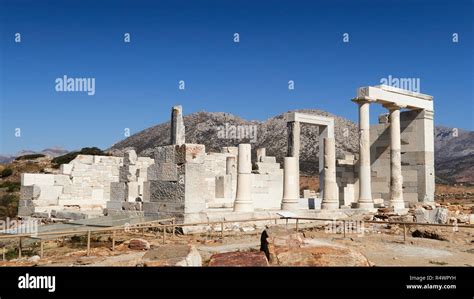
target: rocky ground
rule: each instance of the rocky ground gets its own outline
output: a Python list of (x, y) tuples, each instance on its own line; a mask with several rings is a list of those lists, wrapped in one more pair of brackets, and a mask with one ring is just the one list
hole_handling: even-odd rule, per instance
[(412, 226), (407, 231), (407, 238), (404, 242), (402, 226), (396, 225), (381, 224), (366, 224), (363, 231), (347, 231), (345, 238), (341, 231), (328, 231), (327, 226), (311, 224), (300, 224), (299, 234), (294, 231), (294, 224), (290, 224), (287, 231), (284, 224), (279, 226), (276, 233), (270, 231), (268, 239), (276, 258), (266, 257), (262, 247), (262, 229), (249, 232), (228, 235), (222, 240), (219, 233), (212, 235), (177, 235), (171, 239), (170, 233), (164, 246), (160, 234), (148, 232), (143, 235), (139, 233), (117, 234), (115, 251), (111, 250), (111, 236), (93, 236), (90, 256), (86, 256), (86, 245), (84, 237), (49, 242), (45, 244), (45, 258), (38, 258), (38, 245), (23, 250), (24, 258), (15, 258), (15, 252), (7, 252), (8, 261), (0, 262), (0, 266), (164, 266), (179, 265), (226, 266), (230, 265), (251, 266), (300, 266), (304, 265), (313, 266), (474, 266), (474, 241), (472, 229), (445, 227), (435, 229), (422, 226)]

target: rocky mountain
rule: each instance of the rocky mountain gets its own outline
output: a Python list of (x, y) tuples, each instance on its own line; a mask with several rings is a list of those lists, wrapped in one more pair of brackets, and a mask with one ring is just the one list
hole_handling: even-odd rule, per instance
[(444, 180), (448, 183), (474, 183), (474, 132), (453, 128), (440, 126), (435, 128), (435, 159), (436, 175), (440, 181)]
[[(186, 128), (186, 143), (200, 143), (205, 145), (207, 151), (219, 151), (222, 146), (236, 146), (240, 143), (251, 143), (253, 149), (265, 146), (267, 155), (276, 156), (280, 163), (286, 154), (287, 148), (286, 117), (288, 112), (271, 118), (263, 122), (255, 121), (248, 121), (232, 114), (219, 112), (198, 112), (183, 117)], [(135, 148), (138, 154), (144, 156), (149, 155), (150, 149), (156, 146), (169, 144), (169, 137), (170, 123), (165, 123), (144, 130), (112, 146), (109, 150), (113, 155), (121, 155), (126, 148)], [(337, 154), (342, 157), (344, 152), (351, 153), (358, 151), (358, 142), (357, 125), (347, 119), (319, 110), (297, 110), (301, 112), (334, 117)], [(319, 148), (318, 127), (310, 125), (303, 125), (301, 129), (301, 140), (302, 144), (300, 158), (300, 168), (303, 173), (316, 174), (318, 167), (318, 154)], [(239, 132), (245, 132), (239, 136)]]
[[(265, 121), (249, 121), (232, 114), (220, 112), (197, 112), (183, 117), (186, 128), (186, 142), (204, 144), (207, 151), (219, 151), (222, 146), (236, 146), (242, 142), (251, 143), (253, 148), (265, 147), (268, 155), (276, 156), (278, 161), (282, 162), (287, 150), (286, 116), (289, 112), (273, 117)], [(436, 172), (438, 181), (451, 183), (458, 182), (467, 182), (474, 183), (474, 132), (459, 130), (443, 127), (435, 128)], [(150, 155), (152, 147), (169, 144), (169, 136), (170, 124), (166, 122), (149, 128), (135, 134), (112, 146), (107, 151), (114, 155), (122, 155), (126, 149), (134, 148), (139, 155), (145, 156)], [(311, 109), (313, 110), (295, 110), (299, 112), (332, 117), (335, 121), (336, 150), (338, 157), (343, 157), (344, 153), (358, 154), (358, 125), (351, 121), (324, 111)], [(314, 175), (318, 173), (318, 154), (319, 150), (318, 127), (304, 124), (301, 129), (301, 138), (302, 144), (300, 156), (300, 168), (303, 174)], [(237, 132), (245, 132), (239, 136)]]

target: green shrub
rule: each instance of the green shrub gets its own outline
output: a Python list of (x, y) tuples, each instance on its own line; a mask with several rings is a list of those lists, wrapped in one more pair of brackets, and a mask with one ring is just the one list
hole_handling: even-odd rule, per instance
[(7, 188), (7, 192), (11, 193), (12, 192), (18, 191), (20, 190), (21, 184), (20, 182), (8, 182), (8, 181), (0, 184), (0, 188)]
[(21, 160), (31, 160), (47, 156), (43, 154), (29, 154), (27, 155), (23, 155), (16, 158), (14, 159), (18, 161)]
[(0, 219), (4, 219), (8, 217), (13, 218), (17, 216), (18, 204), (19, 198), (17, 195), (11, 194), (7, 194), (0, 197)]
[(2, 178), (5, 178), (13, 174), (13, 170), (9, 168), (6, 168), (2, 170), (0, 174), (1, 179)]

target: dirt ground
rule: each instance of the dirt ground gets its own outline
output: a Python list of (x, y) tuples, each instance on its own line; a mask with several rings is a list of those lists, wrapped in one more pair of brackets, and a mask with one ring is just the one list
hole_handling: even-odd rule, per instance
[[(345, 239), (342, 234), (327, 233), (323, 227), (310, 227), (301, 229), (305, 237), (342, 245), (358, 250), (365, 255), (373, 266), (474, 266), (474, 239), (472, 233), (472, 229), (462, 228), (455, 232), (450, 228), (437, 229), (437, 234), (448, 240), (441, 240), (425, 238), (416, 238), (410, 235), (417, 229), (424, 229), (419, 226), (408, 230), (406, 243), (403, 239), (403, 230), (397, 226), (388, 227), (385, 223), (372, 227), (368, 227), (363, 235), (354, 233), (347, 233)], [(32, 250), (24, 249), (25, 258), (1, 262), (0, 266), (136, 266), (140, 266), (140, 260), (146, 251), (135, 251), (128, 248), (128, 241), (132, 238), (141, 238), (150, 242), (152, 248), (162, 245), (161, 234), (147, 233), (143, 235), (140, 233), (124, 235), (117, 235), (115, 251), (111, 251), (111, 240), (107, 235), (92, 239), (90, 257), (86, 256), (86, 243), (80, 240), (73, 242), (52, 241), (45, 244), (45, 257), (37, 261), (29, 261), (27, 256), (38, 254), (38, 246), (31, 246)], [(226, 235), (223, 241), (218, 234), (210, 236), (202, 235), (177, 235), (173, 238), (168, 234), (166, 244), (191, 244), (195, 245), (202, 257), (205, 266), (212, 254), (225, 252), (259, 250), (261, 230), (233, 235)]]

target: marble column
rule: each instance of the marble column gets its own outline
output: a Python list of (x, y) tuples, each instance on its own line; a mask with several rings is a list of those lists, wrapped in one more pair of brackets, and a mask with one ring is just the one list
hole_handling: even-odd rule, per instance
[(335, 138), (323, 138), (324, 158), (324, 186), (323, 197), (321, 207), (323, 209), (339, 209), (338, 191), (336, 179), (336, 166), (335, 143)]
[(288, 149), (287, 156), (292, 157), (298, 157), (299, 160), (300, 144), (300, 122), (293, 121), (295, 122), (289, 122), (287, 123), (288, 143)]
[(359, 198), (357, 206), (360, 208), (365, 209), (374, 208), (374, 204), (372, 196), (371, 185), (370, 138), (370, 101), (365, 99), (356, 99), (355, 102), (357, 102), (359, 106), (359, 139), (360, 143), (359, 152)]
[(254, 209), (251, 197), (252, 180), (252, 176), (251, 172), (252, 168), (251, 159), (251, 144), (239, 144), (238, 149), (237, 179), (237, 189), (236, 198), (234, 204), (234, 211), (245, 212), (250, 212), (254, 211)]
[(283, 210), (297, 210), (299, 206), (299, 169), (298, 165), (299, 161), (297, 157), (284, 157), (284, 186), (282, 203), (281, 208)]
[(176, 105), (178, 106), (173, 106), (171, 116), (171, 145), (181, 145), (185, 143), (185, 129), (182, 112), (182, 106), (180, 105)]
[(401, 142), (400, 119), (400, 110), (402, 107), (395, 105), (384, 105), (389, 111), (390, 135), (390, 151), (391, 165), (390, 196), (390, 200), (389, 205), (395, 209), (405, 209), (405, 204), (403, 198), (403, 181), (401, 165)]

